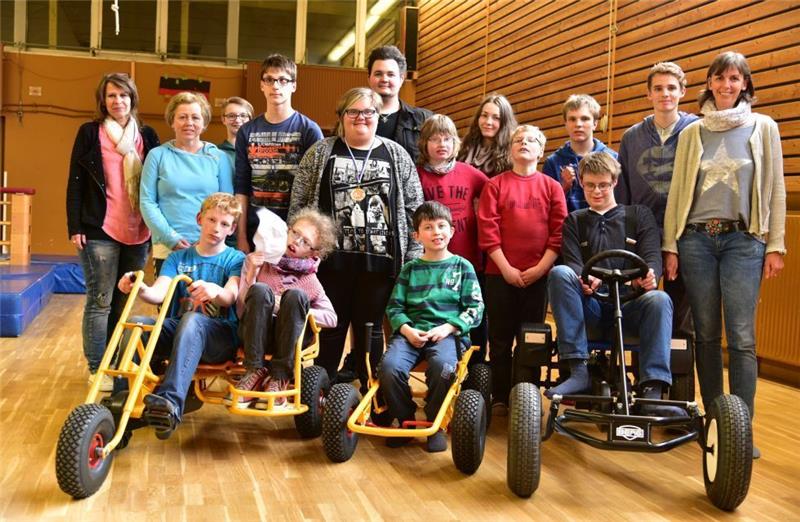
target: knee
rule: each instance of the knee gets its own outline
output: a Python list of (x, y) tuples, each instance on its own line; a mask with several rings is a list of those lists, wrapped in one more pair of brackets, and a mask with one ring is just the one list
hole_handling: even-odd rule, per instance
[(260, 282), (256, 282), (249, 289), (245, 299), (245, 303), (252, 305), (272, 305), (274, 302), (274, 294), (270, 286), (265, 283)]
[(565, 265), (559, 265), (552, 268), (548, 275), (548, 288), (553, 289), (557, 288), (560, 290), (569, 285), (574, 285), (578, 279), (572, 269)]
[(300, 289), (293, 288), (285, 291), (281, 297), (281, 308), (290, 307), (298, 307), (304, 309), (308, 309), (309, 305), (309, 299), (306, 293)]
[(455, 360), (450, 357), (438, 355), (428, 358), (428, 363), (427, 378), (429, 382), (435, 382), (436, 380), (449, 381), (455, 371)]
[(659, 290), (655, 290), (644, 293), (639, 299), (642, 299), (643, 306), (644, 306), (658, 313), (672, 313), (673, 309), (673, 304), (671, 299), (666, 292)]
[(183, 334), (187, 332), (194, 333), (201, 331), (203, 326), (202, 323), (206, 317), (201, 312), (189, 311), (182, 316), (177, 330), (178, 334)]
[(87, 299), (91, 306), (96, 309), (110, 309), (113, 296), (113, 288), (111, 288), (109, 292), (108, 289), (96, 289), (96, 291), (90, 294), (87, 294)]
[(399, 359), (394, 357), (391, 351), (387, 351), (383, 356), (380, 365), (379, 378), (382, 383), (389, 383), (398, 380), (407, 380), (409, 372), (404, 368)]

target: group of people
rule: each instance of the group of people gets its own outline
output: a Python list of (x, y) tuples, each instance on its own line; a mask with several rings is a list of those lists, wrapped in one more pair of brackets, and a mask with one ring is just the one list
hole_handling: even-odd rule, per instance
[[(568, 362), (571, 377), (545, 394), (580, 393), (589, 387), (586, 328), (610, 323), (609, 309), (592, 296), (601, 282), (578, 279), (587, 257), (612, 247), (632, 250), (646, 261), (651, 271), (631, 285), (645, 293), (623, 305), (626, 328), (642, 335), (638, 390), (646, 397), (659, 397), (670, 387), (669, 342), (671, 335), (695, 335), (701, 396), (706, 407), (722, 392), (721, 318), (723, 311), (730, 359), (730, 388), (753, 410), (756, 376), (754, 317), (761, 279), (776, 276), (783, 266), (785, 203), (780, 139), (775, 121), (751, 111), (755, 86), (746, 58), (735, 52), (721, 53), (709, 67), (700, 100), (701, 118), (678, 111), (687, 86), (684, 72), (673, 62), (656, 63), (647, 76), (647, 95), (654, 112), (623, 134), (619, 155), (593, 136), (602, 110), (590, 95), (572, 94), (561, 112), (569, 139), (538, 168), (547, 140), (537, 126), (518, 125), (508, 99), (494, 92), (483, 99), (462, 141), (451, 118), (403, 103), (398, 95), (406, 74), (406, 60), (395, 46), (382, 46), (369, 54), (368, 87), (349, 89), (338, 102), (336, 134), (325, 139), (317, 124), (291, 107), (297, 84), (297, 66), (283, 55), (270, 55), (261, 66), (261, 84), (268, 110), (256, 118), (248, 101), (230, 97), (222, 108), (228, 139), (217, 147), (200, 139), (212, 116), (205, 97), (181, 92), (169, 102), (165, 117), (176, 136), (162, 146), (151, 128), (138, 125), (136, 85), (125, 74), (107, 74), (97, 89), (98, 119), (81, 127), (73, 150), (67, 196), (69, 235), (79, 251), (88, 285), (83, 323), (84, 353), (94, 375), (131, 284), (126, 275), (144, 265), (152, 242), (157, 281), (140, 289), (141, 298), (161, 304), (170, 278), (183, 272), (195, 281), (180, 291), (158, 343), (159, 356), (182, 363), (168, 365), (163, 383), (145, 402), (159, 436), (167, 437), (178, 424), (196, 364), (231, 358), (238, 344), (244, 345), (246, 373), (237, 386), (241, 391), (288, 389), (294, 348), (309, 311), (323, 328), (318, 363), (335, 380), (349, 331), (357, 378), (366, 385), (366, 346), (379, 376), (389, 412), (401, 425), (415, 415), (407, 382), (409, 370), (423, 357), (429, 360), (426, 415), (435, 417), (461, 349), (472, 343), (492, 365), (493, 413), (502, 414), (507, 409), (514, 342), (522, 322), (543, 322), (549, 301), (557, 326), (560, 357)], [(430, 452), (446, 449), (446, 438), (438, 434), (427, 441)], [(266, 407), (244, 394), (234, 407)], [(681, 412), (661, 406), (648, 413), (674, 416)], [(376, 324), (367, 340), (365, 323)], [(657, 289), (663, 272), (665, 293)], [(384, 355), (384, 316), (388, 338)]]

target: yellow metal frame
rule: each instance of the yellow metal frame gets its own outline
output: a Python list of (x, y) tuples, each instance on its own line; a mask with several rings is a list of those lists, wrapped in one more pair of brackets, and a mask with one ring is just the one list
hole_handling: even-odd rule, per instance
[[(454, 407), (454, 400), (460, 392), (462, 385), (468, 374), (468, 363), (473, 353), (480, 349), (474, 345), (465, 352), (456, 367), (456, 377), (448, 390), (441, 407), (431, 426), (423, 428), (396, 428), (368, 425), (368, 421), (373, 413), (381, 413), (386, 411), (386, 406), (380, 406), (377, 401), (377, 394), (379, 387), (379, 380), (373, 376), (368, 357), (367, 358), (367, 368), (369, 376), (369, 389), (348, 419), (347, 426), (348, 430), (355, 433), (383, 437), (425, 437), (433, 435), (438, 431), (447, 429), (452, 418)], [(422, 395), (415, 392), (414, 396)]]
[[(161, 379), (150, 370), (150, 364), (169, 306), (162, 306), (154, 325), (127, 322), (144, 278), (144, 271), (137, 271), (132, 288), (84, 403), (90, 404), (98, 402), (100, 384), (104, 375), (128, 378), (129, 392), (113, 437), (102, 449), (102, 458), (107, 457), (120, 443), (131, 418), (141, 418), (144, 410), (144, 397), (153, 392)], [(222, 365), (200, 367), (193, 377), (198, 398), (205, 403), (220, 404), (228, 391), (232, 394), (232, 405), (243, 395), (268, 399), (268, 408), (264, 410), (237, 408), (233, 405), (227, 408), (233, 414), (262, 417), (273, 417), (298, 415), (307, 412), (309, 408), (301, 403), (301, 378), (303, 364), (311, 361), (319, 355), (319, 328), (310, 312), (295, 348), (294, 386), (288, 390), (280, 392), (241, 392), (235, 389), (234, 376), (243, 374), (245, 370), (240, 362), (232, 362)], [(170, 303), (180, 281), (191, 285), (192, 279), (185, 275), (177, 275), (170, 283), (164, 301)], [(207, 390), (208, 380), (212, 380), (224, 378), (228, 384), (226, 392), (211, 392)], [(313, 342), (309, 347), (303, 348), (305, 333), (309, 327), (313, 335)], [(286, 407), (274, 408), (274, 400), (278, 397), (288, 398)], [(132, 330), (127, 343), (123, 348), (120, 344), (124, 330)], [(147, 344), (142, 343), (143, 332), (151, 332)], [(114, 370), (111, 365), (118, 353), (122, 353)], [(139, 364), (133, 360), (136, 354), (139, 358)]]

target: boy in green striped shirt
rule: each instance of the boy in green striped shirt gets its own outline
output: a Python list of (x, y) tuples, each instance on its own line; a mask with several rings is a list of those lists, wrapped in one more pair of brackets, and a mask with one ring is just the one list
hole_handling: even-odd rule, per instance
[[(433, 421), (440, 408), (451, 382), (460, 351), (469, 346), (469, 331), (480, 323), (484, 307), (480, 286), (471, 263), (465, 259), (449, 252), (447, 247), (454, 233), (450, 209), (435, 201), (426, 201), (413, 214), (414, 237), (424, 248), (424, 255), (404, 265), (399, 275), (386, 310), (393, 332), (382, 360), (379, 372), (381, 390), (391, 415), (398, 420), (401, 426), (407, 421), (414, 421), (416, 409), (408, 382), (410, 370), (423, 359), (427, 360), (426, 381), (428, 388), (424, 410), (428, 421)], [(447, 450), (447, 436), (441, 431), (428, 438), (427, 448), (430, 453)], [(398, 446), (409, 442), (404, 438), (389, 438), (386, 444)]]

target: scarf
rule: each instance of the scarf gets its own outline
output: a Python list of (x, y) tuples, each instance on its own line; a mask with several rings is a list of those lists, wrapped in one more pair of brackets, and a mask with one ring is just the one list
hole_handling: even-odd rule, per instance
[(129, 118), (128, 124), (124, 128), (112, 118), (109, 117), (104, 120), (103, 125), (108, 136), (115, 145), (117, 151), (123, 158), (123, 173), (128, 196), (132, 209), (138, 210), (139, 206), (139, 188), (142, 169), (142, 162), (136, 150), (136, 138), (139, 133), (138, 125), (135, 118)]
[(427, 163), (424, 165), (424, 169), (432, 173), (439, 175), (444, 175), (450, 172), (454, 169), (456, 161), (454, 158), (449, 161), (438, 168), (431, 165)]
[(703, 116), (703, 125), (709, 130), (715, 132), (721, 132), (746, 125), (753, 121), (750, 103), (743, 100), (738, 103), (738, 105), (730, 109), (721, 110), (717, 110), (712, 98), (706, 101), (701, 109)]
[(485, 147), (481, 144), (473, 149), (468, 150), (465, 159), (465, 163), (467, 163), (486, 173), (491, 173), (495, 172), (496, 166), (492, 158), (492, 149)]
[(315, 273), (321, 260), (315, 257), (303, 258), (291, 258), (283, 255), (276, 265), (277, 271), (283, 274), (291, 274), (302, 275)]

